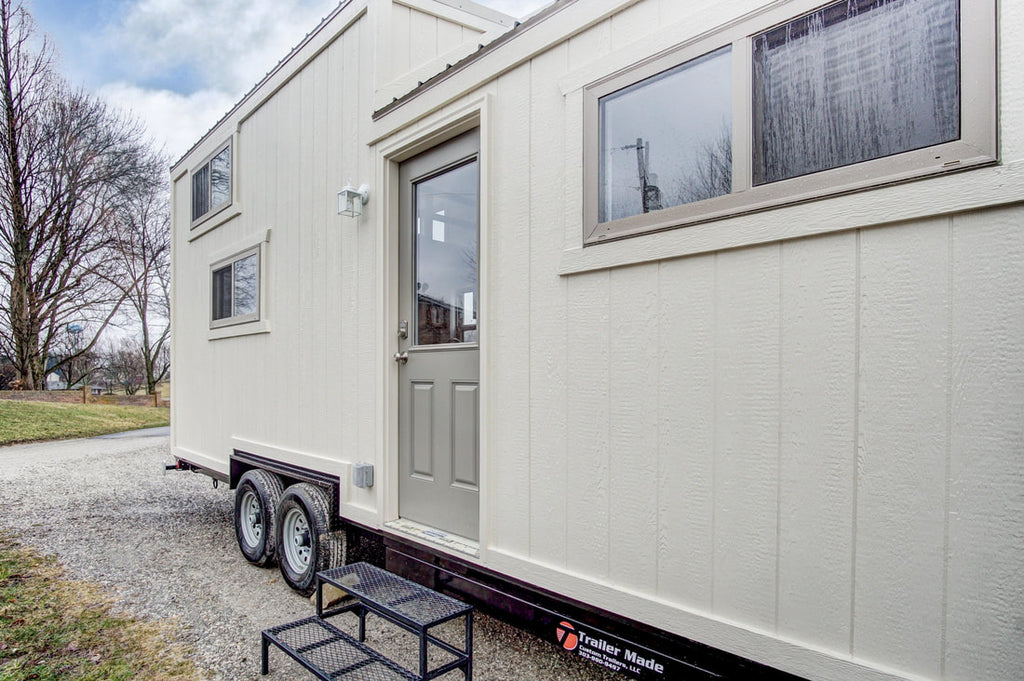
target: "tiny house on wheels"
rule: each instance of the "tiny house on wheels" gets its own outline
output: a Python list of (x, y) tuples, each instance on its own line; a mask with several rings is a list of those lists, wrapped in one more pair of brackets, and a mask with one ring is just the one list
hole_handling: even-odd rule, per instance
[(346, 0), (173, 166), (173, 453), (180, 467), (206, 473), (235, 489), (235, 523), (241, 551), (256, 566), (277, 563), (290, 586), (308, 592), (318, 569), (364, 559), (481, 606), (598, 665), (643, 679), (1016, 680), (1024, 673), (1024, 64), (1024, 4), (991, 0), (560, 0), (521, 22), (465, 0)]

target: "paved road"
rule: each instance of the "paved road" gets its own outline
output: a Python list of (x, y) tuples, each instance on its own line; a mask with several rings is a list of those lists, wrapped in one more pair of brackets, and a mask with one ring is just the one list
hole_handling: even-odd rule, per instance
[(153, 437), (165, 437), (169, 436), (169, 426), (140, 429), (98, 436), (93, 439), (133, 439)]
[[(271, 676), (259, 677), (259, 632), (264, 628), (315, 614), (312, 604), (286, 587), (275, 569), (259, 569), (248, 564), (237, 550), (232, 523), (233, 493), (223, 485), (214, 490), (210, 479), (199, 474), (163, 471), (163, 463), (170, 460), (167, 436), (136, 435), (0, 447), (0, 526), (19, 532), (22, 542), (59, 557), (72, 576), (96, 581), (108, 587), (122, 609), (141, 618), (177, 618), (182, 641), (193, 647), (195, 661), (215, 679), (301, 679), (312, 678), (278, 651), (271, 651)], [(492, 619), (479, 615), (474, 622), (475, 650), (474, 678), (480, 681), (611, 681), (622, 678)], [(411, 638), (370, 618), (369, 641), (385, 653), (413, 667), (415, 644)], [(347, 627), (355, 622), (355, 617), (343, 617)], [(460, 679), (460, 673), (442, 678)]]

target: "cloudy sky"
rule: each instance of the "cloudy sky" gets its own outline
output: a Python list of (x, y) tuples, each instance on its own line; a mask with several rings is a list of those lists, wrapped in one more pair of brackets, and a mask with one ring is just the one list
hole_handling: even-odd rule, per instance
[[(116, 105), (128, 108), (147, 125), (151, 135), (176, 160), (338, 4), (338, 0), (25, 0), (41, 31), (52, 38), (60, 53), (60, 70), (74, 84), (88, 89)], [(477, 0), (482, 4), (519, 18), (547, 5), (550, 0)]]

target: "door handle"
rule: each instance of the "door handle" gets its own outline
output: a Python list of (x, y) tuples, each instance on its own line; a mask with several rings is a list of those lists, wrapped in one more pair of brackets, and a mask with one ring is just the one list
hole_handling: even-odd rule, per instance
[(393, 357), (394, 361), (400, 364), (405, 364), (408, 362), (409, 356), (407, 351), (403, 352), (396, 352)]

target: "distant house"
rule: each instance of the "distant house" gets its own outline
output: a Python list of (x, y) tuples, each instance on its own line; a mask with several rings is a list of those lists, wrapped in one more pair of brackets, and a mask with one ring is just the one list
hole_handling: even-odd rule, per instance
[(69, 387), (61, 372), (52, 372), (47, 374), (46, 379), (46, 386), (47, 390), (65, 390)]
[(1024, 455), (1024, 16), (1019, 3), (990, 0), (690, 0), (561, 0), (521, 23), (465, 0), (349, 0), (339, 7), (173, 166), (173, 453), (185, 466), (230, 483), (236, 494), (236, 532), (243, 555), (260, 566), (278, 561), (287, 584), (308, 592), (318, 569), (337, 559), (337, 532), (347, 533), (348, 560), (363, 556), (496, 611), (557, 645), (636, 679), (1019, 680), (1024, 666)]

